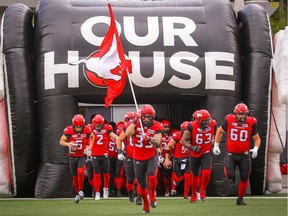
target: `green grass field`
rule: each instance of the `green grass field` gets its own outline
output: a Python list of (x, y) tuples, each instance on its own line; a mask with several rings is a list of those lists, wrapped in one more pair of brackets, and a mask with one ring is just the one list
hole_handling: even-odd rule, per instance
[[(36, 215), (47, 216), (52, 216), (75, 215), (79, 216), (114, 215), (120, 216), (125, 215), (143, 215), (142, 210), (142, 206), (138, 206), (135, 204), (128, 203), (128, 198), (110, 198), (106, 200), (95, 201), (91, 198), (86, 198), (78, 204), (74, 204), (74, 199), (22, 199), (12, 198), (0, 199), (0, 216), (32, 216)], [(175, 216), (192, 215), (196, 216), (204, 215), (223, 216), (227, 215), (232, 216), (246, 216), (250, 215), (257, 216), (287, 216), (287, 195), (285, 196), (278, 196), (274, 197), (270, 196), (256, 197), (245, 197), (245, 200), (248, 206), (236, 206), (236, 198), (230, 198), (208, 197), (205, 202), (199, 201), (193, 204), (186, 200), (180, 197), (176, 198), (168, 198), (158, 197), (158, 206), (154, 209), (150, 208), (150, 213), (154, 215), (171, 215)]]

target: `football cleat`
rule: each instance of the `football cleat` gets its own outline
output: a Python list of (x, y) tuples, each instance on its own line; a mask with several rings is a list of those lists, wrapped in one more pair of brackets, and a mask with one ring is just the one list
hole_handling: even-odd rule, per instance
[(197, 196), (197, 200), (201, 200), (200, 195), (200, 193), (198, 192), (196, 192)]
[(156, 208), (157, 206), (157, 200), (153, 201), (155, 202), (151, 202), (151, 204), (150, 204), (152, 208)]
[(201, 201), (205, 201), (206, 199), (206, 192), (205, 191), (201, 191), (200, 194), (200, 199)]
[(177, 193), (177, 191), (175, 190), (171, 190), (171, 196), (175, 196)]
[(165, 192), (165, 197), (169, 197), (170, 196), (170, 192)]
[(74, 199), (74, 203), (77, 203), (78, 204), (80, 200), (79, 195), (76, 195)]
[(140, 195), (138, 194), (137, 193), (136, 201), (136, 205), (142, 205), (142, 199)]
[(236, 205), (247, 205), (243, 200), (243, 198), (237, 198)]
[(103, 198), (106, 199), (108, 198), (109, 192), (108, 188), (105, 188), (104, 186), (103, 191)]
[(95, 195), (95, 200), (100, 200), (100, 192), (96, 192)]
[(150, 210), (143, 210), (143, 214), (149, 214), (150, 212)]
[(80, 199), (83, 199), (84, 197), (85, 196), (83, 191), (81, 189), (78, 193)]

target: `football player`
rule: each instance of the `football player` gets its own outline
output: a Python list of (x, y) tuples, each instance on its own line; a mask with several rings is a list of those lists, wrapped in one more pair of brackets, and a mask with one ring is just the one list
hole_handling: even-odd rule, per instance
[[(160, 180), (163, 180), (165, 192), (165, 197), (169, 197), (170, 196), (171, 186), (171, 178), (172, 174), (171, 169), (168, 169), (161, 164), (160, 165), (158, 172), (158, 187), (161, 186), (162, 181)], [(164, 159), (166, 155), (166, 149), (169, 142), (172, 138), (172, 123), (168, 120), (164, 119), (166, 120), (162, 120), (161, 122), (164, 128), (162, 134), (162, 155)]]
[(160, 158), (162, 161), (161, 148), (163, 125), (159, 122), (154, 119), (156, 114), (154, 108), (150, 105), (146, 104), (141, 107), (140, 114), (140, 119), (133, 122), (127, 127), (126, 132), (127, 137), (132, 136), (132, 141), (134, 144), (134, 164), (137, 181), (140, 185), (141, 196), (143, 200), (143, 213), (150, 213), (150, 205), (148, 197), (148, 181), (150, 189), (149, 194), (152, 209), (158, 205), (157, 204), (156, 194), (157, 180), (158, 163)]
[(74, 198), (75, 203), (79, 203), (79, 200), (84, 198), (83, 186), (84, 182), (84, 172), (86, 167), (85, 163), (87, 155), (85, 154), (91, 155), (89, 149), (87, 145), (89, 143), (93, 143), (94, 139), (94, 135), (89, 127), (85, 125), (85, 120), (83, 116), (78, 114), (73, 117), (71, 126), (68, 126), (64, 129), (63, 134), (60, 139), (60, 145), (69, 147), (69, 154), (68, 152), (69, 160), (69, 165), (70, 171), (72, 175), (74, 189), (76, 193), (75, 200)]
[[(240, 173), (240, 182), (238, 188), (238, 197), (235, 205), (246, 205), (243, 199), (247, 187), (251, 169), (251, 159), (249, 153), (250, 151), (252, 154), (252, 158), (256, 158), (258, 154), (258, 150), (260, 146), (261, 140), (257, 128), (257, 121), (254, 117), (248, 116), (249, 112), (248, 107), (243, 103), (238, 103), (234, 109), (234, 113), (226, 116), (224, 122), (217, 130), (213, 152), (216, 156), (220, 154), (220, 150), (219, 145), (222, 135), (227, 132), (226, 149), (225, 162), (224, 166), (225, 170), (225, 175), (232, 185), (236, 185), (235, 170), (237, 165)], [(254, 148), (250, 150), (250, 138), (252, 137), (254, 141)]]
[[(184, 199), (188, 199), (188, 194), (190, 189), (191, 169), (189, 157), (189, 149), (181, 144), (180, 141), (184, 132), (186, 131), (189, 123), (188, 121), (183, 121), (180, 127), (181, 131), (177, 131), (173, 134), (172, 138), (168, 144), (166, 151), (165, 160), (163, 165), (167, 168), (171, 168), (173, 164), (173, 170), (172, 177), (172, 178), (174, 186), (177, 186), (184, 178), (184, 191), (183, 195)], [(170, 159), (170, 152), (173, 147), (174, 149), (174, 156), (173, 163)], [(177, 193), (178, 192), (174, 189), (172, 190), (171, 191), (171, 195), (176, 195)]]
[(91, 148), (92, 164), (93, 169), (94, 173), (93, 178), (93, 184), (95, 192), (95, 200), (100, 200), (101, 178), (101, 170), (104, 178), (103, 197), (105, 199), (107, 199), (109, 194), (109, 188), (108, 190), (110, 178), (109, 171), (109, 160), (108, 153), (109, 137), (116, 140), (117, 136), (113, 131), (112, 126), (104, 123), (104, 116), (98, 114), (93, 117), (92, 124), (88, 124), (91, 129), (95, 137), (93, 144), (89, 146)]
[[(127, 112), (127, 113), (124, 117), (125, 124), (124, 124), (116, 142), (118, 154), (118, 159), (120, 160), (124, 160), (124, 165), (126, 177), (126, 187), (128, 192), (129, 198), (129, 202), (132, 203), (134, 202), (134, 187), (137, 183), (135, 176), (134, 165), (133, 160), (134, 162), (134, 145), (132, 141), (131, 137), (127, 137), (125, 133), (126, 129), (130, 124), (130, 123), (136, 119), (137, 119), (136, 114), (135, 112)], [(139, 189), (139, 184), (137, 187), (137, 193), (136, 204), (138, 205), (142, 205), (142, 201)], [(125, 152), (125, 157), (124, 155)]]
[[(200, 184), (200, 199), (205, 202), (206, 198), (206, 189), (209, 182), (210, 178), (212, 159), (211, 153), (212, 142), (214, 138), (216, 132), (217, 126), (215, 120), (211, 119), (210, 113), (207, 110), (203, 109), (196, 112), (196, 119), (188, 124), (188, 127), (184, 134), (181, 140), (181, 144), (190, 149), (190, 158), (192, 175), (192, 179), (191, 183), (192, 187), (192, 194), (190, 200), (191, 204), (197, 201), (197, 189)], [(201, 176), (201, 186), (200, 183), (200, 174)]]
[[(123, 175), (124, 169), (123, 165), (123, 161), (119, 160), (118, 161), (117, 155), (116, 140), (113, 139), (109, 137), (108, 151), (109, 161), (109, 169), (110, 179), (109, 196), (114, 196), (115, 194), (115, 186), (116, 188), (116, 196), (119, 197), (123, 197), (122, 193)], [(115, 123), (115, 129), (113, 128), (117, 135), (119, 135), (121, 125), (116, 124)], [(109, 124), (113, 127), (114, 124), (111, 124), (111, 121)], [(117, 127), (117, 126), (118, 125), (118, 128)], [(118, 130), (118, 134), (117, 132)]]

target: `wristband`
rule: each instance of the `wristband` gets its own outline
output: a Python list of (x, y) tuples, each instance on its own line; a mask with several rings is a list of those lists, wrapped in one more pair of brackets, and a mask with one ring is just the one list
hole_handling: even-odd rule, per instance
[(170, 150), (166, 150), (166, 154), (170, 155), (168, 154), (170, 154)]
[(117, 149), (117, 153), (120, 154), (124, 153), (123, 152), (123, 150), (121, 149)]
[(160, 145), (158, 144), (154, 145), (157, 147), (155, 148), (160, 148)]
[(218, 147), (219, 149), (219, 144), (220, 143), (216, 142), (214, 143), (214, 147)]

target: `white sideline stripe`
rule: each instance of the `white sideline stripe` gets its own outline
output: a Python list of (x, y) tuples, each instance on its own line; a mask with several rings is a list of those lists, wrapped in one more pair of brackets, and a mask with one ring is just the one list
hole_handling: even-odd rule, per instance
[[(41, 199), (33, 198), (6, 198), (8, 197), (2, 198), (0, 196), (0, 203), (2, 199), (3, 200), (7, 201), (8, 200), (33, 200), (37, 201), (44, 200), (42, 201), (49, 200), (74, 200), (74, 197), (68, 198), (45, 198)], [(244, 197), (244, 199), (288, 199), (288, 197), (280, 197), (276, 196), (274, 197), (266, 196), (260, 197), (255, 196), (251, 197)], [(167, 199), (174, 200), (181, 200), (185, 201), (185, 199), (182, 198), (184, 197), (157, 197), (157, 200), (163, 200)], [(237, 197), (207, 197), (207, 201), (211, 200), (222, 199), (237, 199)], [(122, 198), (114, 197), (109, 197), (108, 199), (104, 199), (101, 197), (102, 199), (99, 201), (112, 200), (128, 200), (128, 197), (120, 197)], [(92, 197), (85, 197), (82, 201), (83, 203), (83, 200), (94, 200), (94, 198)], [(188, 200), (189, 202), (189, 199), (186, 200), (186, 201)]]

